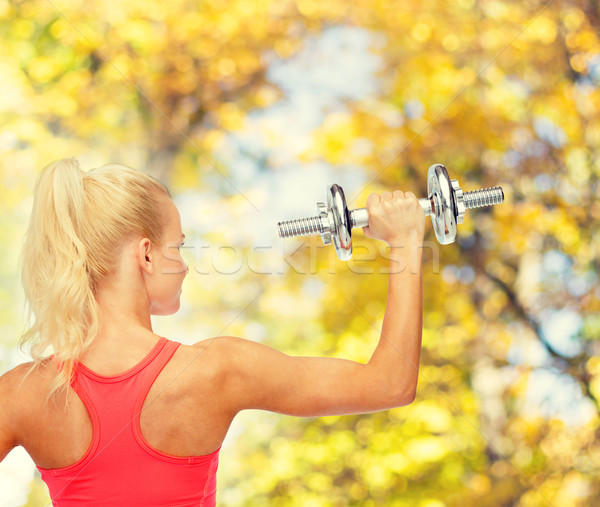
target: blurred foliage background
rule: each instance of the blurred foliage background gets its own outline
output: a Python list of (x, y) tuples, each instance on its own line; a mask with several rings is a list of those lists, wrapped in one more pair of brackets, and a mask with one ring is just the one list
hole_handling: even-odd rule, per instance
[[(31, 194), (36, 173), (52, 160), (75, 155), (86, 170), (114, 160), (146, 171), (166, 181), (181, 212), (190, 266), (182, 309), (176, 316), (154, 320), (157, 333), (188, 343), (223, 333), (258, 340), (293, 355), (324, 355), (367, 361), (379, 338), (387, 287), (384, 255), (357, 231), (354, 260), (344, 264), (316, 238), (283, 242), (276, 237), (276, 221), (315, 213), (314, 202), (325, 198), (325, 183), (341, 183), (353, 207), (361, 207), (369, 193), (398, 187), (425, 196), (427, 167), (442, 162), (465, 191), (501, 184), (507, 197), (503, 206), (468, 212), (455, 244), (427, 251), (424, 260), (424, 322), (421, 373), (416, 401), (409, 406), (374, 414), (306, 419), (249, 411), (238, 416), (222, 452), (219, 473), (219, 506), (584, 506), (599, 505), (600, 289), (599, 187), (600, 163), (600, 8), (597, 0), (544, 1), (532, 0), (390, 0), (220, 0), (126, 1), (0, 0), (0, 148), (1, 208), (0, 373), (27, 359), (15, 352), (24, 317), (16, 260), (31, 206)], [(0, 501), (8, 505), (48, 505), (47, 491), (28, 460), (15, 449), (0, 467)], [(436, 241), (429, 223), (426, 241)]]

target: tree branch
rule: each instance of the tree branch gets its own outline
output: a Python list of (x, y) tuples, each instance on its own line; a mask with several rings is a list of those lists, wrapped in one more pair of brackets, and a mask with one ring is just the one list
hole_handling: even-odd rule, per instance
[(590, 400), (594, 403), (596, 409), (600, 414), (600, 402), (592, 392), (590, 388), (591, 375), (586, 372), (583, 365), (587, 355), (583, 353), (573, 357), (567, 358), (560, 354), (545, 338), (541, 326), (533, 316), (529, 314), (519, 300), (514, 290), (503, 281), (488, 271), (483, 269), (486, 276), (500, 287), (507, 297), (518, 316), (528, 324), (548, 352), (554, 359), (560, 363), (561, 369), (579, 381)]

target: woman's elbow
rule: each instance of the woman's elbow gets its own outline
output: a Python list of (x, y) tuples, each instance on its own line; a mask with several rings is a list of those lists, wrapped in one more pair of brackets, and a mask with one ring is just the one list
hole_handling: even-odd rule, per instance
[(416, 396), (416, 384), (408, 386), (405, 386), (397, 392), (395, 394), (392, 400), (394, 407), (398, 407), (405, 406), (411, 404), (415, 400)]
[(362, 398), (366, 405), (369, 405), (372, 411), (380, 411), (399, 407), (411, 404), (416, 397), (418, 375), (403, 375), (393, 380), (388, 377), (385, 381), (379, 380), (370, 383), (371, 389), (367, 390)]
[(408, 392), (404, 394), (400, 401), (401, 401), (401, 405), (398, 406), (403, 406), (411, 404), (415, 400), (416, 396), (416, 386), (415, 388)]

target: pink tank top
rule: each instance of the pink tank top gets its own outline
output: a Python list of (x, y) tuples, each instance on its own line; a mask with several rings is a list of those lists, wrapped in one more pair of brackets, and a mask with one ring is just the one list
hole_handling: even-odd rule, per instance
[(158, 375), (181, 344), (162, 337), (141, 362), (125, 372), (112, 376), (104, 376), (95, 373), (81, 363), (77, 363), (74, 378), (70, 383), (85, 405), (90, 415), (93, 427), (92, 443), (84, 456), (77, 462), (64, 468), (48, 469), (37, 467), (49, 489), (53, 504), (60, 507), (83, 506), (141, 506), (181, 507), (216, 506), (216, 474), (220, 448), (208, 455), (184, 457), (173, 456), (154, 449), (144, 439), (140, 430), (140, 414), (146, 395)]

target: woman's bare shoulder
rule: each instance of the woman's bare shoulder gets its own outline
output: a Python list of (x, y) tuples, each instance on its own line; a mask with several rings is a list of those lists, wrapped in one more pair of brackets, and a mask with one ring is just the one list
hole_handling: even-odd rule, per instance
[(16, 427), (29, 416), (33, 415), (32, 410), (38, 406), (48, 391), (48, 386), (52, 380), (49, 371), (50, 360), (45, 360), (37, 364), (32, 361), (19, 364), (0, 376), (0, 408)]
[(170, 364), (173, 371), (177, 370), (178, 375), (198, 377), (197, 376), (207, 377), (208, 374), (215, 382), (222, 373), (224, 365), (226, 365), (226, 355), (224, 352), (223, 342), (217, 337), (202, 340), (192, 344), (185, 344), (181, 343)]
[(32, 377), (37, 377), (47, 371), (48, 367), (49, 359), (47, 359), (37, 364), (32, 361), (21, 363), (15, 366), (1, 375), (0, 376), (0, 386), (7, 388), (11, 388), (26, 381), (32, 380)]
[(197, 356), (204, 356), (219, 367), (226, 368), (231, 362), (233, 355), (242, 354), (246, 353), (247, 349), (252, 346), (255, 342), (242, 338), (227, 335), (223, 335), (202, 340), (193, 344), (191, 348)]
[(223, 381), (231, 373), (231, 369), (235, 363), (234, 356), (243, 355), (245, 350), (242, 342), (249, 342), (243, 339), (231, 336), (218, 336), (199, 341), (190, 345), (183, 345), (179, 347), (182, 351), (183, 356), (189, 364), (191, 369), (201, 374), (210, 373), (214, 382)]
[(242, 340), (238, 338), (230, 336), (218, 336), (202, 340), (195, 343), (190, 346), (198, 353), (206, 353), (212, 357), (216, 358), (230, 351), (236, 340)]
[(42, 391), (47, 388), (53, 377), (52, 360), (48, 358), (36, 363), (31, 361), (18, 364), (0, 376), (0, 389), (1, 397), (5, 399), (10, 395), (17, 399), (23, 399), (25, 394), (31, 395)]

